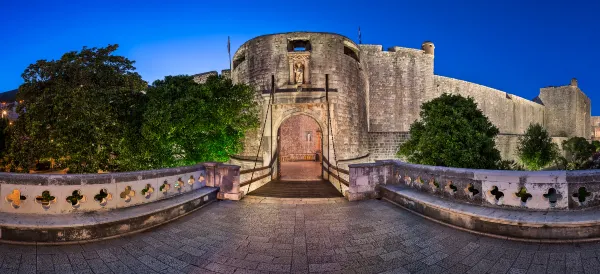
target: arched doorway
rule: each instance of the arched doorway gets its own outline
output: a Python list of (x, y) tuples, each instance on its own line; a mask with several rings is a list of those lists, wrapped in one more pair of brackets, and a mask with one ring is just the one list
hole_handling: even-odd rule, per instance
[(280, 116), (274, 125), (276, 136), (273, 149), (278, 151), (276, 160), (277, 166), (277, 175), (269, 182), (249, 193), (248, 195), (256, 196), (282, 198), (326, 198), (343, 197), (339, 191), (328, 181), (322, 178), (322, 170), (323, 152), (327, 146), (328, 135), (326, 125), (309, 113), (296, 112)]
[(317, 122), (312, 118), (306, 115), (294, 115), (285, 120), (280, 126), (278, 130), (279, 166), (279, 179), (282, 181), (312, 181), (321, 180), (322, 171), (321, 166), (323, 147), (323, 133), (321, 128)]

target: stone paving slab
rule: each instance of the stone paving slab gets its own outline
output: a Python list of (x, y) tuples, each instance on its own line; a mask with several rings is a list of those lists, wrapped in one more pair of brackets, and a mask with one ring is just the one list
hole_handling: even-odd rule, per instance
[(427, 220), (385, 201), (375, 200), (352, 202), (341, 200), (330, 203), (303, 203), (301, 198), (296, 204), (222, 201), (216, 202), (172, 222), (141, 233), (99, 242), (58, 246), (31, 246), (0, 244), (0, 273), (302, 273), (560, 273), (600, 273), (600, 242), (572, 244), (548, 244), (520, 242), (486, 237), (458, 230)]

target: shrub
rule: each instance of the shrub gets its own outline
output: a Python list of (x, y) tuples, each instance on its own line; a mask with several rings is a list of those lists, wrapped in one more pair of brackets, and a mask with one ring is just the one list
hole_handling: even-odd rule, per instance
[(520, 160), (527, 169), (532, 170), (539, 170), (547, 166), (555, 160), (558, 154), (558, 146), (553, 142), (546, 129), (540, 124), (530, 124), (530, 125), (523, 136), (519, 138), (519, 143), (517, 149), (517, 154)]
[(399, 147), (398, 156), (406, 157), (409, 162), (430, 165), (466, 168), (490, 169), (495, 168), (500, 160), (500, 153), (495, 147), (494, 137), (500, 132), (478, 108), (473, 98), (468, 98), (458, 95), (445, 94), (423, 104), (420, 111), (421, 120), (413, 123), (410, 129), (410, 139)]
[(596, 150), (595, 146), (582, 137), (573, 137), (569, 139), (562, 142), (562, 147), (565, 153), (564, 161), (562, 161), (566, 163), (566, 169), (573, 170), (581, 169), (585, 169), (590, 166), (590, 161), (592, 156)]

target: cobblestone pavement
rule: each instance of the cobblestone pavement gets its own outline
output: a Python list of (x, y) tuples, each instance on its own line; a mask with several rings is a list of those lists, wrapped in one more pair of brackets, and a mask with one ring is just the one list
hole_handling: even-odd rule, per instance
[(347, 202), (340, 199), (328, 199), (297, 204), (283, 204), (280, 200), (251, 198), (241, 202), (222, 201), (213, 203), (193, 213), (164, 226), (130, 236), (88, 244), (55, 246), (21, 246), (0, 244), (0, 273), (88, 273), (269, 273), (290, 272), (295, 273), (318, 272), (357, 273), (600, 273), (600, 243), (570, 244), (541, 244), (517, 242), (484, 237), (446, 227), (423, 219), (384, 201)]

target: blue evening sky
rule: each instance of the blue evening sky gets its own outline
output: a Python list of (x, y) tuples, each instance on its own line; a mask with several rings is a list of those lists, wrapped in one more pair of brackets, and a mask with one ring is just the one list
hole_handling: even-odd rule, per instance
[(430, 1), (325, 1), (264, 1), (260, 0), (226, 1), (176, 1), (132, 0), (76, 1), (0, 0), (0, 91), (15, 89), (22, 83), (20, 75), (27, 66), (39, 59), (57, 59), (66, 51), (79, 50), (84, 46), (97, 47), (115, 43), (120, 45), (119, 54), (135, 60), (137, 69), (144, 79), (150, 82), (168, 75), (197, 73), (228, 68), (226, 45), (227, 36), (231, 36), (232, 53), (245, 41), (262, 34), (303, 30), (341, 33), (357, 41), (357, 27), (361, 26), (363, 43), (418, 48), (424, 40), (432, 40), (436, 45), (435, 73), (481, 84), (531, 99), (538, 95), (540, 87), (566, 85), (572, 77), (578, 78), (580, 87), (592, 100), (592, 115), (600, 115), (600, 76), (599, 72), (600, 52), (597, 47), (600, 43), (600, 1), (594, 0), (524, 0), (484, 1), (478, 0)]

